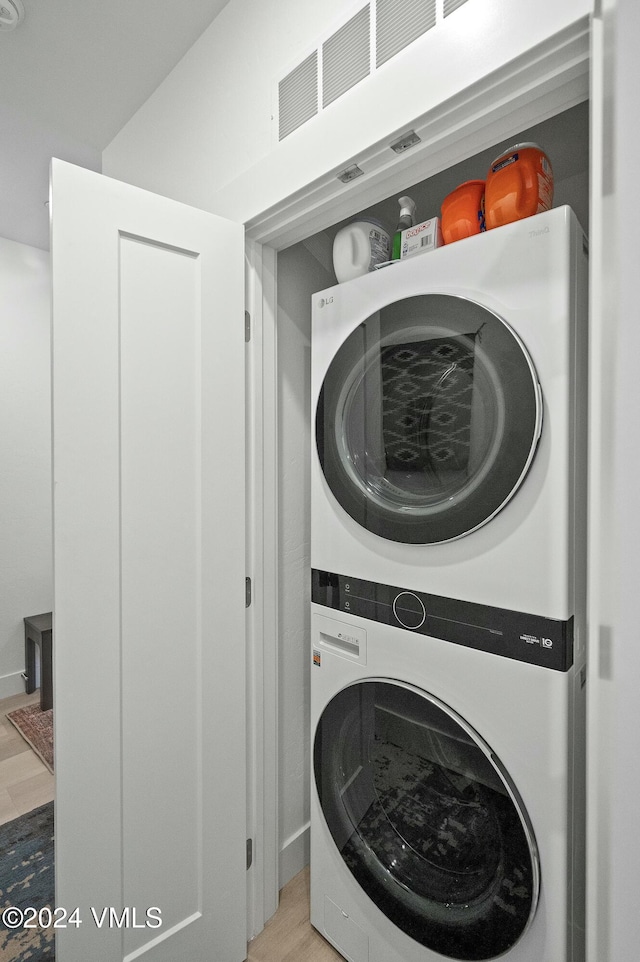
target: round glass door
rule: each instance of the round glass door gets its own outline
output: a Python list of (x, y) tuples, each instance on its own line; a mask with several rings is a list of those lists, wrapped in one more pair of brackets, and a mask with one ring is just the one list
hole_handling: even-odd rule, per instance
[(490, 520), (511, 498), (526, 475), (536, 449), (542, 425), (542, 397), (533, 364), (520, 339), (504, 321), (475, 302), (449, 295), (430, 294), (411, 297), (388, 305), (359, 325), (340, 347), (327, 370), (316, 411), (316, 444), (325, 479), (339, 503), (359, 524), (385, 539), (408, 543), (438, 543), (459, 538)]
[(538, 855), (532, 828), (513, 784), (485, 742), (461, 717), (432, 695), (398, 682), (373, 679), (346, 687), (330, 701), (319, 722), (314, 741), (314, 773), (320, 802), (330, 833), (349, 871), (382, 912), (414, 940), (442, 956), (462, 960), (491, 960), (507, 952), (528, 928), (536, 909), (540, 884)]

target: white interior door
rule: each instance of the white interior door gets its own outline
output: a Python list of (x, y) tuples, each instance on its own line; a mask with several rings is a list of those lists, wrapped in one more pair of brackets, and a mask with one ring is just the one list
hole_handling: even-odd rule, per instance
[(246, 957), (244, 397), (243, 227), (56, 160), (52, 167), (55, 752), (56, 756), (56, 903), (71, 915), (56, 932), (58, 962), (117, 962), (137, 958), (158, 962), (238, 962)]

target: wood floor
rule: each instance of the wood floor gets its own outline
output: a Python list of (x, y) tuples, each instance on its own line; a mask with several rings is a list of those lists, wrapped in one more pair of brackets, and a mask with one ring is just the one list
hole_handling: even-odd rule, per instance
[(248, 945), (248, 962), (330, 962), (344, 962), (343, 958), (309, 923), (309, 873), (306, 869), (291, 880), (281, 891), (279, 908), (274, 916), (267, 923), (263, 931)]
[[(309, 871), (305, 868), (281, 890), (279, 907), (275, 915), (267, 923), (263, 931), (248, 946), (248, 962), (344, 962), (343, 958), (309, 923)], [(8, 711), (39, 701), (39, 690), (31, 695), (17, 695), (0, 701), (0, 825), (54, 799), (54, 777), (6, 717)]]
[(38, 701), (41, 694), (37, 691), (30, 695), (23, 694), (0, 700), (0, 824), (7, 822), (52, 800), (54, 796), (54, 777), (6, 717), (7, 712)]

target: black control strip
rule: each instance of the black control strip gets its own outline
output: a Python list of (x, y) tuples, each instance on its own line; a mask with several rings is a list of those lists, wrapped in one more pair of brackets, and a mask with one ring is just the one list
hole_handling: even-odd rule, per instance
[(561, 621), (530, 614), (472, 603), (368, 581), (312, 568), (312, 602), (338, 611), (426, 635), (467, 647), (559, 671), (567, 671), (573, 665), (573, 619)]

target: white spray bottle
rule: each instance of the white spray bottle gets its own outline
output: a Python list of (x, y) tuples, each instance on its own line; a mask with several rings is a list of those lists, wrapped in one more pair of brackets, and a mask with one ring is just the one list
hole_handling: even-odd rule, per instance
[(400, 259), (401, 255), (401, 235), (403, 230), (414, 225), (416, 221), (416, 205), (412, 198), (408, 196), (403, 196), (398, 199), (400, 210), (400, 214), (397, 229), (393, 239), (392, 260)]

